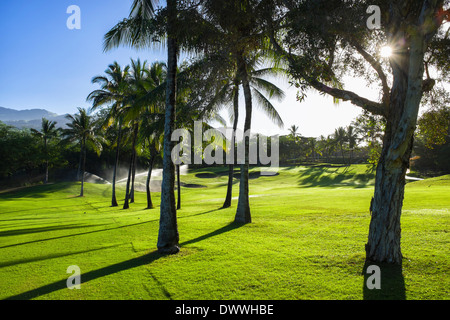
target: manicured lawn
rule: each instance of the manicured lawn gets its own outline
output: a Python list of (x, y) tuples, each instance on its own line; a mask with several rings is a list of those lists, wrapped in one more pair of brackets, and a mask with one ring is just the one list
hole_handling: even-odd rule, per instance
[[(78, 197), (79, 183), (63, 183), (37, 186), (0, 194), (0, 298), (31, 299), (349, 299), (389, 298), (394, 299), (449, 299), (450, 247), (450, 175), (407, 184), (402, 219), (402, 249), (404, 261), (402, 270), (381, 265), (382, 290), (369, 290), (365, 288), (364, 251), (370, 219), (369, 205), (373, 192), (373, 174), (366, 172), (366, 165), (356, 165), (349, 168), (326, 166), (280, 168), (277, 176), (259, 176), (257, 167), (250, 183), (252, 223), (245, 225), (233, 224), (239, 185), (235, 178), (232, 208), (220, 210), (226, 193), (226, 168), (208, 168), (191, 171), (181, 179), (190, 187), (182, 187), (182, 209), (178, 211), (178, 224), (182, 249), (178, 255), (162, 256), (156, 252), (159, 215), (159, 192), (152, 193), (155, 209), (146, 210), (146, 194), (137, 191), (136, 202), (127, 210), (110, 207), (110, 185), (85, 184), (85, 197)], [(81, 268), (81, 290), (66, 289), (67, 268), (75, 264)], [(119, 199), (123, 199), (124, 189), (119, 189)]]

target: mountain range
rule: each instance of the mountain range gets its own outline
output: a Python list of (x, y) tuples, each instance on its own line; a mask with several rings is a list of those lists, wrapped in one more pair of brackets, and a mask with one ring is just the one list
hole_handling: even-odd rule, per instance
[(28, 128), (41, 129), (41, 122), (43, 117), (49, 120), (57, 122), (57, 127), (66, 128), (66, 121), (67, 123), (66, 115), (60, 115), (51, 112), (44, 109), (37, 109), (17, 110), (8, 108), (0, 107), (0, 121), (6, 124), (19, 128)]

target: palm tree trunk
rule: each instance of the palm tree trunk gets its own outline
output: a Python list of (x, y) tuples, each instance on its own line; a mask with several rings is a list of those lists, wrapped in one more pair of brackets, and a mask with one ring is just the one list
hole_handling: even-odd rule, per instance
[(86, 144), (85, 140), (83, 140), (81, 148), (82, 150), (83, 159), (82, 168), (81, 183), (81, 187), (80, 196), (81, 198), (84, 194), (84, 179), (85, 173), (86, 155)]
[(116, 187), (116, 179), (117, 169), (119, 162), (119, 152), (120, 148), (121, 132), (122, 128), (121, 119), (119, 121), (118, 135), (117, 140), (117, 145), (116, 154), (113, 172), (112, 187), (112, 195), (111, 206), (113, 207), (118, 206), (117, 200), (116, 197), (116, 191), (115, 193)]
[(153, 207), (153, 202), (152, 204), (150, 185), (151, 181), (151, 177), (154, 159), (156, 157), (153, 155), (151, 155), (149, 166), (149, 168), (146, 183), (147, 204), (147, 209), (152, 209)]
[(244, 125), (244, 133), (249, 133), (244, 136), (244, 164), (241, 165), (240, 185), (237, 209), (235, 217), (235, 221), (239, 223), (251, 223), (251, 217), (249, 199), (249, 146), (252, 111), (252, 101), (246, 66), (244, 59), (240, 55), (239, 67), (242, 80), (245, 101), (246, 115)]
[(233, 126), (233, 130), (231, 138), (231, 145), (233, 157), (232, 163), (229, 166), (228, 178), (227, 191), (226, 197), (222, 208), (227, 208), (231, 206), (232, 194), (233, 179), (234, 169), (234, 163), (236, 158), (235, 145), (235, 134), (237, 129), (239, 110), (239, 86), (236, 82), (233, 100), (234, 117)]
[[(129, 209), (130, 191), (130, 187), (131, 179), (134, 163), (134, 159), (136, 155), (135, 150), (137, 135), (133, 133), (132, 151), (129, 168), (127, 181), (125, 199), (123, 209)], [(137, 130), (137, 126), (135, 124), (135, 131)]]
[(176, 165), (177, 184), (177, 193), (178, 197), (177, 202), (177, 210), (181, 209), (181, 189), (180, 172), (180, 164)]
[(49, 162), (50, 161), (46, 160), (46, 166), (45, 177), (44, 184), (47, 184), (48, 182), (48, 176)]
[[(135, 180), (137, 161), (137, 155), (136, 150), (137, 149), (133, 148), (134, 157), (133, 159), (132, 178), (131, 188), (130, 195), (130, 203), (134, 203), (135, 187)], [(138, 132), (139, 130), (139, 124), (136, 124), (136, 127), (134, 133), (134, 143), (136, 144)]]
[(340, 146), (342, 159), (343, 163), (344, 165), (345, 163), (345, 158), (344, 154), (343, 145), (341, 144)]
[(167, 0), (168, 20), (168, 36), (167, 41), (168, 55), (167, 81), (165, 119), (164, 128), (164, 139), (163, 174), (161, 194), (160, 221), (157, 245), (158, 251), (163, 254), (171, 254), (179, 252), (179, 239), (174, 192), (175, 174), (174, 165), (171, 158), (171, 152), (175, 144), (171, 140), (171, 136), (174, 129), (176, 106), (176, 81), (178, 45), (175, 37), (176, 31), (176, 14), (177, 16), (176, 0)]
[(45, 175), (44, 184), (47, 184), (48, 182), (48, 166), (49, 168), (48, 152), (47, 139), (48, 138), (44, 137), (44, 143), (45, 161)]
[(80, 182), (81, 176), (82, 165), (83, 157), (82, 142), (80, 139), (80, 149), (81, 147), (80, 152), (79, 163), (77, 171), (76, 180)]
[(134, 189), (135, 183), (136, 167), (137, 161), (137, 157), (136, 150), (133, 150), (134, 155), (133, 158), (132, 175), (131, 187), (130, 194), (130, 203), (134, 203), (134, 193), (135, 187)]
[(130, 189), (131, 176), (132, 172), (133, 162), (134, 154), (133, 151), (130, 160), (129, 168), (128, 172), (128, 176), (127, 180), (125, 198), (123, 208), (124, 209), (128, 209), (129, 207)]

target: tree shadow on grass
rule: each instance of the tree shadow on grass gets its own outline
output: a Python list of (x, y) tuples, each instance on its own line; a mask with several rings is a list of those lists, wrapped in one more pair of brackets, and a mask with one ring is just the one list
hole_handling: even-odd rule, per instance
[(81, 254), (97, 251), (111, 248), (119, 246), (120, 245), (110, 245), (112, 246), (107, 246), (93, 249), (78, 251), (62, 253), (45, 255), (46, 256), (41, 256), (37, 257), (20, 259), (0, 263), (0, 268), (29, 263), (35, 262), (52, 259), (64, 257)]
[[(81, 274), (81, 284), (106, 276), (152, 263), (163, 256), (156, 251), (154, 251), (147, 254), (121, 262), (102, 268), (84, 273)], [(32, 299), (63, 289), (67, 289), (67, 278), (41, 287), (6, 298), (5, 300), (27, 300)]]
[(369, 185), (373, 182), (374, 175), (370, 173), (361, 174), (356, 173), (352, 167), (345, 167), (345, 169), (340, 171), (341, 166), (339, 167), (334, 167), (312, 166), (301, 172), (298, 179), (299, 186), (304, 187), (327, 187), (332, 188), (340, 186), (359, 188), (363, 188)]
[(28, 187), (24, 187), (16, 188), (12, 190), (8, 190), (0, 192), (0, 199), (4, 199), (21, 198), (25, 197), (28, 198), (42, 198), (48, 196), (50, 193), (62, 191), (68, 189), (73, 186), (73, 183), (65, 182), (61, 183), (52, 183)]
[(44, 232), (48, 232), (64, 230), (77, 229), (95, 227), (99, 226), (103, 226), (103, 224), (91, 225), (69, 224), (65, 225), (61, 225), (41, 227), (29, 228), (25, 228), (10, 230), (0, 231), (0, 237), (10, 236), (14, 236), (28, 234)]
[[(161, 254), (157, 251), (153, 251), (144, 255), (95, 270), (84, 273), (81, 274), (81, 285), (88, 282), (102, 277), (107, 276), (152, 263), (165, 255)], [(5, 300), (27, 300), (36, 298), (60, 290), (67, 288), (67, 278), (41, 287), (6, 298)], [(209, 238), (236, 229), (244, 224), (233, 222), (225, 226), (202, 236), (184, 242), (180, 244), (182, 246), (198, 242)], [(170, 295), (166, 289), (165, 295), (170, 298)], [(161, 287), (162, 285), (158, 280), (158, 283)], [(154, 279), (156, 278), (152, 275)]]
[(180, 244), (182, 246), (202, 241), (211, 237), (215, 236), (231, 231), (240, 227), (244, 225), (236, 222), (232, 222), (227, 225), (214, 231), (199, 237), (186, 241)]
[(100, 232), (108, 231), (118, 229), (140, 225), (153, 222), (159, 221), (159, 219), (153, 219), (155, 220), (151, 220), (132, 224), (118, 226), (116, 227), (102, 229), (73, 234), (63, 235), (45, 239), (39, 239), (25, 242), (1, 246), (0, 249), (5, 248), (34, 243), (39, 242), (49, 241), (59, 239), (77, 236), (90, 234)]
[[(363, 300), (406, 300), (406, 292), (404, 278), (402, 272), (402, 265), (382, 263), (372, 263), (366, 261), (363, 270), (364, 277), (363, 288)], [(372, 288), (374, 289), (369, 289), (367, 285), (367, 281), (372, 282), (373, 279), (369, 279), (372, 275), (372, 273), (367, 273), (367, 268), (371, 265), (377, 265), (380, 269), (380, 289)]]

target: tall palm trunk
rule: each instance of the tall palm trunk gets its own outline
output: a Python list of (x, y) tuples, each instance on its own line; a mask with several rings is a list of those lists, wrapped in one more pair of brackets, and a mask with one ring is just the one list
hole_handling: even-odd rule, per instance
[(137, 157), (136, 150), (133, 150), (134, 154), (133, 160), (132, 175), (131, 185), (130, 196), (130, 203), (134, 203), (134, 198), (135, 192), (134, 194), (135, 188), (135, 179), (136, 173)]
[(393, 70), (393, 85), (391, 93), (389, 110), (390, 114), (386, 126), (381, 157), (378, 164), (376, 172), (375, 190), (371, 205), (371, 219), (368, 240), (366, 247), (366, 259), (370, 261), (394, 263), (399, 264), (403, 261), (400, 245), (401, 230), (400, 223), (401, 212), (403, 203), (406, 171), (409, 165), (409, 159), (411, 154), (420, 101), (422, 96), (423, 61), (425, 48), (425, 42), (422, 35), (418, 33), (411, 36), (410, 43), (405, 43), (405, 47), (396, 54), (395, 63), (391, 63)]
[(134, 153), (133, 151), (130, 159), (128, 174), (126, 188), (125, 198), (124, 202), (123, 209), (128, 209), (129, 207), (129, 198), (130, 190), (131, 176), (133, 163)]
[(146, 186), (147, 204), (147, 209), (152, 209), (153, 207), (153, 205), (151, 197), (151, 192), (150, 188), (151, 178), (154, 160), (155, 156), (153, 155), (151, 155), (149, 166), (148, 173), (146, 181)]
[(80, 196), (81, 198), (84, 194), (84, 183), (85, 173), (86, 155), (86, 141), (84, 138), (82, 141), (81, 147), (81, 151), (83, 160), (82, 164), (81, 183), (81, 187)]
[(82, 167), (83, 157), (82, 140), (80, 140), (80, 154), (78, 167), (77, 171), (76, 180), (79, 181), (81, 180), (81, 175)]
[(181, 189), (180, 172), (180, 166), (178, 163), (176, 166), (177, 184), (177, 197), (178, 195), (177, 204), (177, 210), (181, 209)]
[(226, 197), (222, 208), (227, 208), (231, 206), (232, 194), (233, 179), (234, 169), (234, 163), (236, 158), (235, 141), (235, 136), (237, 128), (238, 123), (239, 109), (239, 86), (236, 80), (234, 91), (233, 102), (234, 115), (233, 128), (231, 139), (231, 148), (230, 152), (232, 152), (233, 157), (232, 162), (229, 166), (228, 178), (227, 191)]
[(111, 206), (113, 207), (118, 206), (117, 200), (116, 198), (116, 194), (115, 189), (116, 191), (116, 180), (117, 170), (119, 162), (119, 154), (121, 138), (122, 122), (120, 118), (119, 120), (119, 124), (117, 140), (117, 145), (116, 154), (113, 172), (112, 187), (112, 195)]
[(163, 174), (161, 194), (160, 221), (157, 247), (159, 252), (165, 254), (172, 254), (179, 252), (179, 236), (178, 231), (174, 191), (175, 175), (174, 165), (171, 158), (171, 152), (175, 144), (171, 140), (171, 136), (174, 129), (176, 106), (176, 81), (178, 45), (175, 37), (177, 8), (177, 4), (176, 0), (167, 0), (168, 20), (167, 19), (168, 31), (167, 45), (168, 47), (168, 57), (167, 80), (165, 117), (164, 130), (164, 141), (163, 148), (164, 152), (163, 159)]
[(130, 189), (131, 177), (133, 169), (134, 163), (134, 159), (136, 155), (135, 149), (137, 137), (136, 133), (138, 129), (138, 127), (135, 123), (134, 127), (134, 131), (132, 145), (132, 154), (131, 156), (129, 168), (127, 181), (125, 199), (123, 209), (128, 209), (129, 207), (130, 193)]
[(239, 223), (251, 223), (251, 217), (249, 199), (249, 147), (251, 123), (252, 111), (252, 100), (246, 65), (244, 59), (240, 55), (239, 68), (244, 92), (246, 115), (244, 125), (244, 132), (249, 134), (244, 136), (244, 164), (241, 165), (240, 185), (237, 209), (235, 217), (235, 221)]
[(45, 175), (44, 184), (47, 184), (48, 182), (48, 169), (49, 165), (48, 154), (48, 144), (47, 139), (48, 138), (44, 137), (44, 143), (45, 161)]
[(341, 153), (343, 164), (345, 164), (345, 160), (344, 151), (342, 143), (340, 145)]

